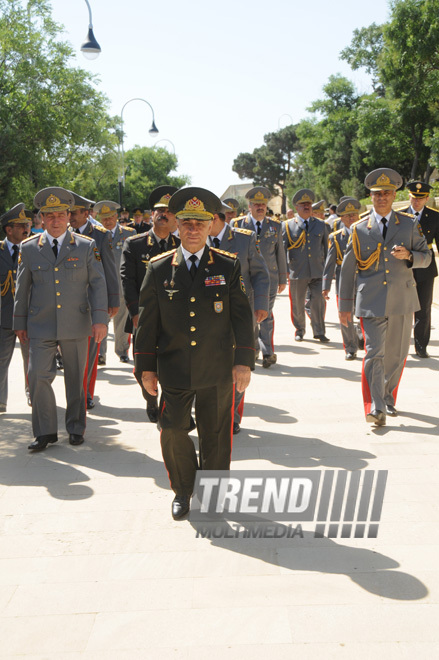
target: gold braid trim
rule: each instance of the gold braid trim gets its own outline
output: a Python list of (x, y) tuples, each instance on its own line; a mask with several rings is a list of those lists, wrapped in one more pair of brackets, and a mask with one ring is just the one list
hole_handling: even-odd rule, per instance
[(285, 223), (286, 231), (288, 237), (289, 245), (288, 250), (294, 249), (299, 247), (303, 249), (304, 246), (306, 242), (306, 233), (303, 229), (299, 237), (296, 242), (293, 243), (289, 230), (288, 223)]
[(357, 229), (355, 225), (353, 225), (352, 237), (354, 253), (357, 261), (358, 267), (361, 270), (366, 270), (376, 263), (375, 270), (378, 270), (380, 254), (381, 252), (381, 243), (378, 243), (377, 249), (371, 254), (367, 260), (361, 260), (360, 243), (357, 234)]
[(13, 296), (15, 295), (15, 285), (12, 271), (10, 270), (9, 269), (6, 279), (2, 285), (1, 283), (1, 297), (4, 297), (8, 292), (10, 288)]
[(341, 249), (335, 236), (333, 236), (333, 240), (336, 248), (336, 252), (337, 256), (336, 257), (336, 261), (337, 265), (341, 265), (343, 260), (343, 255), (341, 251)]

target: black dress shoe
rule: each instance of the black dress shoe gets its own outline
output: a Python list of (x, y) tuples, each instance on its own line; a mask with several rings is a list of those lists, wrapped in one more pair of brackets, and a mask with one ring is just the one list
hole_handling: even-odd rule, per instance
[(29, 407), (32, 407), (32, 404), (30, 394), (29, 392), (26, 392), (27, 403)]
[(269, 367), (277, 362), (277, 357), (276, 353), (271, 355), (264, 355), (263, 358), (262, 364), (263, 368), (269, 368)]
[(397, 412), (396, 408), (392, 405), (388, 404), (386, 406), (386, 411), (387, 415), (394, 417), (396, 417), (398, 413)]
[(69, 443), (72, 445), (77, 446), (83, 444), (84, 440), (83, 436), (79, 434), (71, 434), (73, 433), (69, 434)]
[(428, 358), (430, 357), (425, 348), (416, 348), (415, 351), (416, 351), (416, 355), (421, 358)]
[(61, 354), (57, 354), (56, 356), (56, 360), (57, 370), (63, 370), (63, 360)]
[(346, 352), (345, 359), (347, 361), (351, 361), (356, 359), (356, 353), (350, 352)]
[(106, 364), (106, 358), (102, 357), (104, 356), (99, 355), (98, 358), (98, 365), (103, 366), (107, 365)]
[(153, 423), (158, 423), (159, 411), (157, 406), (147, 406), (146, 410), (149, 420)]
[(120, 356), (120, 362), (124, 363), (126, 363), (124, 364), (129, 363), (129, 359), (128, 356), (124, 355)]
[(176, 496), (172, 503), (172, 516), (174, 520), (180, 519), (186, 515), (189, 511), (190, 507), (190, 497), (186, 495), (181, 496)]
[(297, 333), (296, 331), (295, 337), (295, 341), (300, 342), (304, 341), (303, 340), (303, 335), (301, 333)]
[(54, 443), (58, 441), (57, 434), (45, 434), (47, 435), (37, 436), (35, 439), (28, 447), (28, 449), (34, 452), (42, 451), (46, 448), (49, 443)]
[(320, 342), (325, 343), (329, 342), (331, 340), (324, 335), (317, 335), (313, 337), (315, 338), (313, 339), (318, 339)]
[(87, 395), (87, 410), (93, 409), (95, 407), (95, 403), (93, 399), (90, 395)]
[(235, 435), (239, 433), (241, 429), (239, 423), (235, 422), (233, 425), (233, 435)]
[(382, 411), (378, 410), (372, 410), (366, 417), (366, 422), (369, 423), (374, 424), (378, 426), (384, 426), (386, 423), (386, 416)]

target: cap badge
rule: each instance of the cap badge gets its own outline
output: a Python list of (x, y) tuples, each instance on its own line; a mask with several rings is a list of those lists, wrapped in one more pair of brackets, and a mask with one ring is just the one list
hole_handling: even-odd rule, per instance
[(350, 213), (355, 211), (356, 210), (353, 204), (351, 203), (350, 203), (346, 206), (345, 210)]
[(416, 186), (416, 187), (419, 191), (422, 187), (422, 184), (420, 183), (419, 182)]
[(46, 206), (51, 207), (59, 206), (61, 203), (59, 199), (55, 195), (51, 194), (47, 199), (46, 202)]
[(195, 197), (193, 197), (193, 198), (187, 201), (183, 210), (186, 211), (204, 211), (205, 209), (204, 205), (202, 201)]
[(27, 219), (25, 214), (24, 210), (21, 210), (19, 214), (19, 219), (24, 220), (26, 220)]
[(380, 174), (382, 175), (378, 178), (376, 183), (379, 185), (388, 185), (391, 183), (389, 177), (384, 174)]
[(253, 200), (257, 202), (259, 201), (261, 202), (265, 201), (265, 199), (264, 194), (260, 191), (259, 191), (254, 195)]
[(303, 195), (300, 200), (300, 203), (311, 202), (313, 201), (307, 193)]
[(107, 205), (103, 205), (101, 209), (101, 213), (110, 213), (111, 211), (111, 210)]

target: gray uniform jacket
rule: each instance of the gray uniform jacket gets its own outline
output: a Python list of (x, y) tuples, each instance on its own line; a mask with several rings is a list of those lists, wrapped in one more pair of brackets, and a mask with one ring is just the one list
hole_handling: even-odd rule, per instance
[(15, 285), (17, 274), (18, 260), (14, 263), (5, 239), (0, 242), (0, 275), (1, 297), (1, 327), (7, 329), (12, 329), (14, 298), (13, 292)]
[(81, 234), (94, 239), (102, 259), (102, 263), (104, 271), (107, 288), (108, 304), (109, 307), (120, 307), (119, 282), (119, 277), (112, 244), (112, 236), (110, 231), (102, 227), (93, 224), (88, 220), (85, 227)]
[[(353, 225), (351, 238), (348, 244), (341, 268), (339, 291), (339, 311), (351, 311), (354, 298), (355, 284), (355, 274), (358, 269), (355, 313), (357, 317), (385, 317), (391, 315), (403, 315), (415, 312), (420, 308), (412, 268), (426, 268), (430, 264), (431, 254), (418, 223), (414, 223), (411, 216), (398, 212), (392, 212), (384, 241), (378, 224), (373, 213)], [(402, 245), (413, 253), (413, 263), (406, 260), (398, 260), (390, 254), (394, 245)], [(359, 267), (375, 254), (379, 259), (364, 269)]]
[(21, 244), (20, 262), (18, 270), (14, 310), (14, 330), (27, 330), (30, 338), (57, 340), (82, 338), (91, 334), (91, 324), (106, 323), (108, 316), (108, 306), (105, 279), (101, 260), (94, 241), (76, 234), (67, 232), (57, 257), (55, 257), (45, 233), (30, 237)]
[(284, 223), (283, 231), (285, 248), (288, 258), (288, 262), (291, 280), (306, 279), (317, 279), (322, 277), (328, 246), (329, 225), (323, 221), (311, 216), (308, 221), (308, 231), (305, 230), (301, 222), (298, 218), (291, 219)]
[(126, 239), (137, 235), (136, 230), (130, 227), (125, 227), (117, 223), (114, 236), (111, 240), (112, 241), (113, 253), (115, 261), (117, 274), (120, 281), (120, 269), (122, 253), (123, 246)]
[(322, 290), (330, 290), (335, 271), (336, 280), (336, 290), (337, 296), (339, 289), (339, 281), (341, 265), (343, 260), (343, 257), (347, 247), (350, 235), (350, 232), (344, 227), (330, 234), (328, 241), (329, 246), (323, 273), (322, 284)]
[(226, 229), (220, 243), (220, 249), (234, 254), (238, 257), (241, 268), (241, 273), (244, 283), (247, 295), (254, 309), (260, 310), (269, 311), (269, 298), (270, 278), (266, 264), (262, 256), (257, 249), (256, 244), (256, 236), (254, 232), (246, 229), (226, 227)]
[[(262, 222), (260, 236), (256, 240), (257, 246), (265, 261), (270, 277), (270, 294), (277, 293), (277, 287), (282, 284), (286, 284), (287, 280), (287, 267), (285, 253), (282, 243), (282, 223), (278, 220), (266, 217)], [(232, 227), (239, 227), (253, 231), (255, 230), (250, 213), (246, 217), (233, 219), (231, 223)]]

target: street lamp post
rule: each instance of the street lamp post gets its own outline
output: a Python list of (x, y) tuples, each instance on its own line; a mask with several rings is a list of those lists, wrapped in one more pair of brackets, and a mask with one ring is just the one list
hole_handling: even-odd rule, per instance
[(95, 37), (93, 32), (92, 15), (91, 8), (88, 0), (85, 0), (89, 13), (89, 24), (88, 33), (86, 39), (82, 45), (80, 50), (81, 50), (86, 58), (91, 60), (95, 59), (100, 55), (101, 49)]
[(141, 101), (147, 104), (151, 110), (152, 114), (152, 123), (150, 128), (148, 132), (152, 136), (156, 136), (159, 132), (156, 126), (154, 112), (153, 108), (149, 102), (142, 98), (135, 97), (127, 101), (123, 106), (120, 114), (121, 120), (121, 137), (119, 145), (120, 152), (120, 168), (118, 180), (119, 203), (122, 207), (122, 190), (125, 185), (124, 151), (124, 143), (123, 120), (123, 113), (126, 106), (133, 101)]

